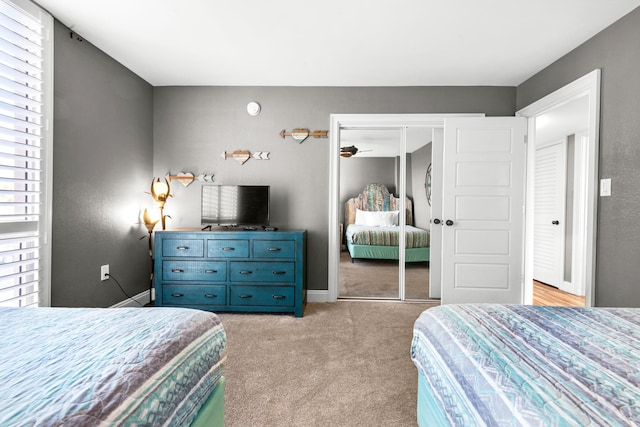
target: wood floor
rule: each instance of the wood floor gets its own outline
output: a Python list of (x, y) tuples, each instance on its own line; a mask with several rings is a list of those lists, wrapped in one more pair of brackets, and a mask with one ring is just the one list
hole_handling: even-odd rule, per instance
[(533, 301), (533, 305), (544, 306), (585, 306), (585, 297), (577, 296), (560, 290), (554, 287), (538, 282), (534, 280)]

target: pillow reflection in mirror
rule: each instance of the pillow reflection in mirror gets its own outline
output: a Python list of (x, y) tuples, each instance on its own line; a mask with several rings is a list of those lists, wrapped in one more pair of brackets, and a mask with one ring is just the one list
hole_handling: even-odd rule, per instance
[(363, 211), (358, 209), (356, 212), (355, 225), (372, 226), (398, 226), (398, 215), (399, 211)]

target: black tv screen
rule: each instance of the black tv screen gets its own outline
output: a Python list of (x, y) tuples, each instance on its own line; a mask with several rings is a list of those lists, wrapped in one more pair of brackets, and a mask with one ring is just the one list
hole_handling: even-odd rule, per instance
[(270, 186), (244, 185), (202, 185), (201, 214), (202, 224), (214, 224), (224, 226), (269, 226), (269, 200)]

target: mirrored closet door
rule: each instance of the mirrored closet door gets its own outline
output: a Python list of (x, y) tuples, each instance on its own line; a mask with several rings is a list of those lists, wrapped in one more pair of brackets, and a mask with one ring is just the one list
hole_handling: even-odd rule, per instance
[(340, 129), (340, 197), (341, 247), (339, 273), (339, 298), (400, 299), (399, 279), (399, 263), (397, 247), (393, 248), (394, 233), (398, 228), (398, 199), (399, 187), (398, 160), (401, 154), (401, 129)]
[(427, 196), (428, 182), (427, 172), (431, 161), (431, 145), (432, 129), (425, 127), (369, 127), (342, 128), (339, 131), (340, 158), (339, 163), (339, 195), (340, 249), (338, 298), (425, 300), (429, 298), (429, 235), (430, 207)]
[(405, 188), (407, 208), (405, 239), (404, 300), (425, 300), (429, 298), (430, 266), (430, 236), (431, 202), (430, 198), (432, 159), (432, 138), (433, 132), (432, 128), (416, 127), (407, 127), (406, 132), (405, 157)]

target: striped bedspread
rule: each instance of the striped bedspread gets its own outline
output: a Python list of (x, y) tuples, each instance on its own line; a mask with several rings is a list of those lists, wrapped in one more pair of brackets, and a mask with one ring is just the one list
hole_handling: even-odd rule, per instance
[(225, 356), (226, 335), (216, 314), (201, 311), (175, 308), (115, 308), (111, 309), (71, 308), (0, 308), (0, 425), (5, 426), (171, 426), (188, 426), (220, 378)]
[(410, 356), (436, 397), (436, 406), (444, 411), (451, 425), (466, 426), (635, 426), (640, 424), (640, 309), (606, 308), (575, 308), (488, 304), (484, 305), (448, 305), (426, 310), (415, 323)]
[[(382, 226), (372, 227), (353, 224), (349, 224), (346, 231), (346, 237), (348, 242), (359, 245), (396, 246), (398, 246), (399, 232), (399, 227), (395, 226)], [(408, 225), (405, 227), (406, 235), (406, 248), (412, 248), (429, 247), (429, 231)]]

